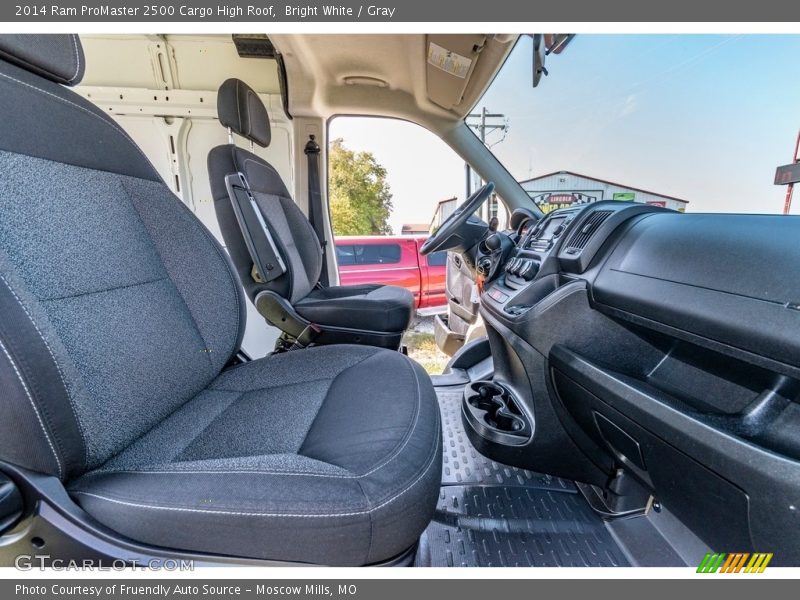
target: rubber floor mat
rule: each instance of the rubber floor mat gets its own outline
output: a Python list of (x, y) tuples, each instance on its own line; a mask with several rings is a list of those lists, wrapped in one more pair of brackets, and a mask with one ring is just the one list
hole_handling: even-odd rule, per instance
[(498, 463), (480, 454), (471, 444), (464, 429), (461, 414), (462, 388), (441, 388), (437, 390), (442, 419), (443, 433), (443, 485), (461, 484), (522, 486), (576, 491), (574, 484), (567, 480)]
[(434, 520), (421, 538), (417, 561), (420, 566), (510, 567), (561, 566), (628, 566), (627, 561), (599, 516), (594, 513), (580, 494), (523, 487), (491, 486), (443, 486)]
[(481, 455), (471, 444), (466, 435), (461, 418), (462, 389), (438, 388), (437, 392), (442, 416), (444, 454), (443, 482), (434, 519), (422, 536), (416, 562), (420, 566), (628, 566), (627, 561), (601, 519), (589, 506), (571, 481), (498, 463)]

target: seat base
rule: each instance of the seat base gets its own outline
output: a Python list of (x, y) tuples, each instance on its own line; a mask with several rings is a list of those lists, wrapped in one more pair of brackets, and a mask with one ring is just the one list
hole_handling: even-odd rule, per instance
[(370, 332), (322, 330), (318, 333), (314, 333), (314, 337), (306, 342), (299, 340), (284, 332), (276, 339), (273, 352), (280, 353), (310, 347), (337, 345), (352, 345), (367, 346), (398, 351), (401, 350), (403, 334), (389, 335), (375, 335)]
[(316, 288), (303, 298), (295, 303), (295, 309), (303, 318), (320, 325), (344, 329), (386, 332), (401, 332), (408, 328), (414, 307), (414, 296), (405, 288), (388, 285), (367, 284), (351, 286), (335, 286)]
[[(370, 346), (395, 350), (399, 348), (404, 333), (408, 325), (412, 309), (409, 305), (407, 323), (398, 330), (391, 331), (373, 330), (338, 325), (334, 323), (313, 321), (303, 316), (283, 297), (273, 291), (263, 291), (257, 295), (254, 302), (258, 311), (269, 323), (282, 331), (292, 340), (297, 339), (312, 322), (316, 325), (319, 331), (312, 340), (314, 345), (351, 344)], [(413, 303), (413, 297), (408, 293), (409, 297)]]

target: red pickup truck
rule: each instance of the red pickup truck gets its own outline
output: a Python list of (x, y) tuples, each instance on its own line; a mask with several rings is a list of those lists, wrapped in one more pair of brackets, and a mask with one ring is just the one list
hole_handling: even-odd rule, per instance
[(447, 252), (436, 252), (426, 256), (419, 255), (419, 249), (426, 238), (411, 236), (338, 236), (335, 241), (341, 285), (354, 285), (374, 283), (404, 287), (413, 293), (417, 310), (433, 313), (446, 308), (445, 280)]

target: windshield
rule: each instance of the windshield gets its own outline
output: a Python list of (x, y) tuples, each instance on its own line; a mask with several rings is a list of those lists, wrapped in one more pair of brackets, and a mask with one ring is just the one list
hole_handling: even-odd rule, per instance
[(547, 73), (536, 87), (532, 86), (533, 37), (522, 36), (490, 87), (465, 120), (544, 211), (560, 207), (600, 200), (631, 200), (691, 212), (785, 212), (787, 185), (775, 185), (776, 167), (794, 162), (800, 117), (800, 80), (794, 74), (800, 50), (800, 35), (576, 35), (560, 54), (546, 56)]

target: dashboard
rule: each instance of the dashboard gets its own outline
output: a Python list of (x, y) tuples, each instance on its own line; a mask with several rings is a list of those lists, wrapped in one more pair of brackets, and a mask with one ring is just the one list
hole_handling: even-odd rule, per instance
[[(778, 548), (784, 564), (800, 564), (800, 367), (800, 279), (796, 275), (800, 257), (800, 217), (779, 215), (679, 213), (665, 208), (633, 203), (604, 201), (555, 211), (538, 221), (519, 223), (506, 248), (485, 257), (497, 260), (481, 296), (480, 313), (485, 323), (494, 367), (492, 381), (512, 396), (530, 434), (521, 446), (486, 439), (480, 451), (491, 458), (524, 468), (603, 486), (621, 468), (645, 497), (655, 498), (709, 547)], [(487, 248), (503, 248), (496, 241)]]
[(603, 244), (622, 223), (640, 215), (658, 212), (670, 212), (663, 208), (636, 203), (607, 201), (556, 210), (537, 221), (530, 217), (524, 217), (511, 225), (516, 225), (517, 243), (503, 265), (498, 265), (494, 272), (500, 274), (484, 291), (485, 301), (508, 315), (519, 316), (532, 306), (531, 300), (536, 298), (538, 294), (523, 293), (528, 287), (549, 276), (560, 273), (566, 276), (578, 276), (586, 270)]
[(660, 207), (628, 202), (605, 201), (553, 211), (519, 236), (504, 262), (492, 271), (497, 274), (485, 285), (480, 310), (512, 327), (528, 318), (528, 313), (547, 304), (576, 285), (585, 288), (594, 309), (630, 320), (674, 329), (774, 361), (800, 368), (800, 339), (796, 329), (800, 312), (800, 279), (775, 274), (793, 272), (800, 257), (795, 235), (797, 221), (772, 215), (724, 215), (682, 214)]

